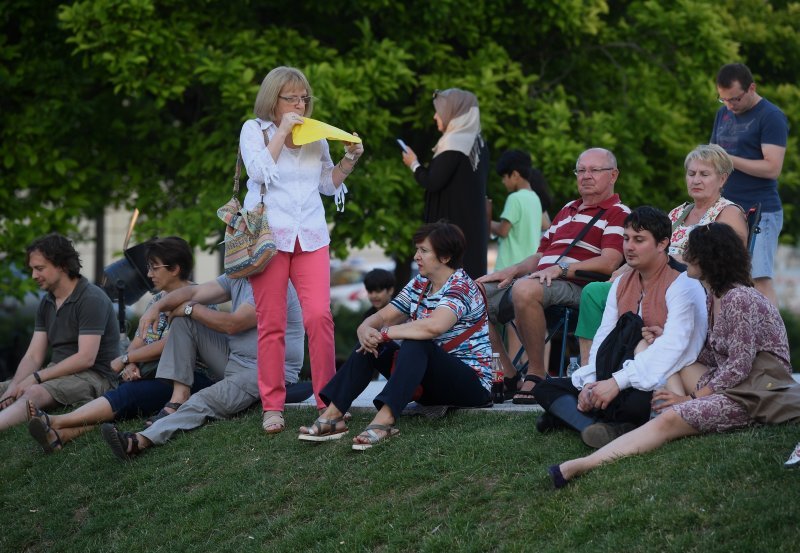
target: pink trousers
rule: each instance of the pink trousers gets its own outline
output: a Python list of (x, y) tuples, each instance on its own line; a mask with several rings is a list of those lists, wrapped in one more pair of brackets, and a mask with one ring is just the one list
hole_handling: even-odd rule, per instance
[(297, 242), (293, 253), (278, 251), (263, 272), (250, 278), (255, 300), (258, 323), (258, 385), (264, 411), (283, 410), (285, 401), (285, 335), (287, 320), (287, 287), (290, 279), (297, 292), (301, 306), (304, 326), (308, 339), (312, 384), (318, 408), (326, 407), (318, 395), (335, 373), (334, 325), (330, 308), (330, 263), (328, 246), (310, 252), (302, 251)]

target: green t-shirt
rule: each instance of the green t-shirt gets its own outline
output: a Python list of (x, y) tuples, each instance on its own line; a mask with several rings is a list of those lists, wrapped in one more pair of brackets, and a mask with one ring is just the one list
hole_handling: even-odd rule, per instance
[(509, 195), (500, 218), (509, 221), (512, 226), (507, 236), (499, 238), (498, 254), (495, 266), (496, 271), (519, 262), (537, 251), (541, 236), (542, 211), (541, 202), (537, 194), (531, 190), (519, 190)]

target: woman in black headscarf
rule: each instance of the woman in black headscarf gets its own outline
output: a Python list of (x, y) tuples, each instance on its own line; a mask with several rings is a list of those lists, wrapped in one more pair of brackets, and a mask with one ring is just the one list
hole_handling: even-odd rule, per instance
[(467, 246), (462, 267), (473, 280), (487, 273), (487, 246), (488, 242), (486, 204), (486, 186), (489, 165), (487, 145), (481, 136), (480, 115), (477, 98), (470, 92), (454, 88), (434, 92), (435, 119), (439, 131), (443, 133), (433, 150), (434, 156), (427, 169), (420, 164), (415, 153), (408, 147), (403, 155), (403, 161), (414, 173), (415, 179), (425, 190), (424, 223), (430, 223), (445, 219), (459, 226), (465, 235)]

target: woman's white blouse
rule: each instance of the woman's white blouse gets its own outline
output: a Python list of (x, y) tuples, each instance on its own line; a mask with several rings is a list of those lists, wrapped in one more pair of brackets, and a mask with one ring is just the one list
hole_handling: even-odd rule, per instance
[(333, 165), (327, 141), (323, 139), (294, 149), (283, 147), (276, 163), (265, 145), (262, 130), (266, 129), (271, 140), (277, 130), (276, 124), (256, 119), (245, 121), (240, 136), (241, 155), (248, 175), (247, 190), (243, 207), (248, 210), (255, 208), (261, 198), (261, 184), (267, 182), (267, 193), (265, 199), (269, 221), (278, 250), (292, 252), (298, 239), (302, 251), (313, 251), (330, 244), (330, 237), (320, 194), (335, 196), (337, 210), (342, 211), (347, 190), (344, 182), (338, 189), (332, 182)]

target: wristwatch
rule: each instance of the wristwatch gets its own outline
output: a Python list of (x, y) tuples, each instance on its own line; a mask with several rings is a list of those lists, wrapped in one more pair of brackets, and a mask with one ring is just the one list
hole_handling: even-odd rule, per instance
[(557, 264), (561, 269), (561, 277), (565, 279), (567, 278), (568, 271), (569, 267), (569, 265), (563, 262), (558, 262)]
[(193, 306), (194, 304), (195, 303), (191, 302), (185, 306), (184, 310), (184, 314), (186, 317), (191, 318), (193, 310)]
[(129, 364), (129, 356), (127, 353), (122, 356), (121, 360), (124, 366), (125, 365)]

